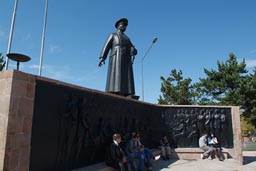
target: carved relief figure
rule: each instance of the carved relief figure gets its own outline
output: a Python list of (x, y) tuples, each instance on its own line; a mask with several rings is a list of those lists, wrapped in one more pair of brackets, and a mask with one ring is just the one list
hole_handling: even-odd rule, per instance
[(78, 100), (80, 100), (79, 105), (78, 117), (77, 134), (77, 143), (76, 158), (76, 162), (79, 158), (79, 156), (81, 152), (83, 146), (85, 146), (89, 144), (90, 132), (91, 127), (90, 124), (89, 115), (87, 111), (88, 110), (87, 108), (88, 104), (87, 103), (87, 99), (84, 97), (82, 97)]
[(201, 134), (206, 131), (210, 133), (211, 132), (215, 133), (219, 138), (220, 140), (223, 139), (223, 144), (229, 145), (228, 138), (223, 137), (227, 136), (228, 128), (227, 116), (224, 109), (208, 108), (193, 108), (189, 109), (185, 108), (178, 108), (176, 114), (166, 109), (164, 117), (165, 121), (165, 124), (173, 134), (173, 138), (175, 142), (178, 147), (196, 147), (198, 144), (198, 139)]

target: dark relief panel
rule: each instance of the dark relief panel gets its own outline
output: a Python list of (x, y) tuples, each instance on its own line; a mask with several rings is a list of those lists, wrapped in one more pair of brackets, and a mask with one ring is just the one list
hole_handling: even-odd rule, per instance
[(233, 135), (231, 119), (231, 110), (228, 108), (204, 108), (200, 107), (196, 108), (161, 107), (159, 106), (146, 104), (130, 100), (121, 99), (106, 95), (84, 90), (80, 90), (57, 84), (37, 80), (36, 89), (31, 144), (30, 171), (65, 171), (104, 161), (105, 147), (111, 140), (113, 133), (121, 133), (124, 147), (129, 138), (132, 131), (136, 131), (140, 133), (142, 143), (151, 148), (155, 148), (159, 146), (160, 136), (167, 135), (171, 141), (172, 147), (198, 147), (198, 140), (201, 133), (205, 130), (210, 132), (213, 131), (221, 140), (223, 146), (228, 147), (233, 147)]
[(233, 147), (233, 132), (232, 127), (231, 108), (221, 108), (201, 107), (195, 108), (197, 107), (192, 107), (180, 108), (174, 107), (172, 108), (166, 108), (162, 111), (161, 118), (162, 116), (162, 121), (170, 133), (169, 136), (172, 142), (172, 147), (176, 148), (177, 147), (181, 148), (184, 147), (198, 147), (198, 140), (203, 132), (214, 133), (220, 142), (222, 147), (231, 148)]
[(161, 109), (153, 105), (142, 104), (138, 102), (129, 100), (116, 98), (109, 96), (88, 91), (84, 91), (71, 88), (42, 81), (37, 81), (36, 88), (35, 102), (32, 133), (31, 148), (31, 154), (30, 171), (47, 171), (51, 170), (58, 171), (63, 171), (103, 161), (104, 157), (106, 144), (111, 141), (113, 133), (121, 133), (124, 144), (128, 140), (132, 131), (136, 131), (140, 133), (141, 138), (144, 144), (149, 147), (154, 147), (158, 146), (160, 129), (158, 125), (161, 117)]

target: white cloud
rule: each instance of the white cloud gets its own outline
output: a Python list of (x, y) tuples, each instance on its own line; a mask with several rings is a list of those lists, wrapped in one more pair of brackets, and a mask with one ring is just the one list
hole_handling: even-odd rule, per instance
[(26, 33), (28, 34), (23, 35), (23, 38), (22, 36), (23, 41), (27, 42), (28, 41), (30, 40), (32, 36), (31, 37), (31, 33)]
[(85, 82), (93, 80), (95, 80), (96, 76), (99, 72), (100, 71), (96, 69), (94, 70), (90, 70), (90, 72), (88, 72), (85, 74), (82, 75), (84, 76), (77, 76), (77, 75), (74, 77), (72, 77), (72, 80), (76, 82)]
[[(79, 72), (76, 71), (69, 66), (64, 66), (50, 65), (44, 64), (42, 67), (42, 76), (45, 77), (57, 80), (64, 82), (81, 86), (85, 86), (86, 85), (87, 87), (96, 82), (96, 83), (99, 81), (96, 81), (100, 78), (98, 69), (93, 69), (89, 71), (83, 73)], [(22, 65), (20, 66), (20, 70), (33, 74), (37, 75), (39, 66), (38, 64), (32, 64), (28, 65)], [(15, 68), (14, 64), (11, 68)], [(90, 86), (93, 87), (95, 86)]]
[(61, 53), (62, 52), (62, 48), (58, 45), (53, 45), (52, 43), (49, 47), (50, 51), (50, 53), (56, 53), (54, 54), (58, 53)]
[[(42, 76), (47, 77), (54, 79), (60, 80), (61, 81), (68, 80), (70, 78), (69, 73), (70, 70), (68, 66), (61, 66), (47, 65), (43, 65), (42, 68)], [(37, 72), (38, 68), (39, 70), (39, 65), (37, 64), (31, 64), (29, 65), (20, 65), (20, 69), (22, 69), (29, 72), (30, 74), (31, 72), (33, 73)], [(12, 67), (14, 68), (14, 64)]]
[(6, 38), (6, 34), (5, 31), (3, 31), (0, 27), (0, 40), (4, 40)]
[(31, 65), (29, 65), (28, 68), (33, 69), (38, 69), (39, 67), (39, 65), (33, 64)]
[(0, 38), (4, 37), (5, 36), (5, 32), (1, 30), (0, 31)]
[(256, 67), (256, 59), (252, 60), (245, 60), (246, 64), (246, 66), (250, 68), (251, 67)]
[(63, 81), (67, 80), (71, 78), (69, 75), (70, 71), (70, 68), (67, 66), (57, 66), (49, 65), (45, 65), (42, 67), (42, 71), (43, 75), (45, 75), (51, 78)]
[(252, 50), (251, 49), (250, 54), (252, 54), (256, 53), (256, 49)]

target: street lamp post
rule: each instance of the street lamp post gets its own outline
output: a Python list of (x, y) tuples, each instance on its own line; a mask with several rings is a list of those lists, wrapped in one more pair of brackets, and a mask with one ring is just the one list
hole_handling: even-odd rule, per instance
[(143, 66), (143, 62), (146, 56), (152, 47), (155, 42), (156, 44), (157, 38), (155, 37), (152, 41), (151, 45), (150, 46), (141, 60), (141, 64), (142, 74), (142, 101), (144, 101), (144, 79)]

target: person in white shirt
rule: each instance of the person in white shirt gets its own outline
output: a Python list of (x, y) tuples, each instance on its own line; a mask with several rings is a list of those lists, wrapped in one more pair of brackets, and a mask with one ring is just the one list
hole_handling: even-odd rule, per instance
[(208, 133), (206, 132), (205, 131), (201, 137), (200, 136), (199, 142), (199, 146), (204, 152), (201, 156), (202, 159), (208, 158), (210, 156), (212, 157), (213, 148), (207, 145), (207, 139)]

